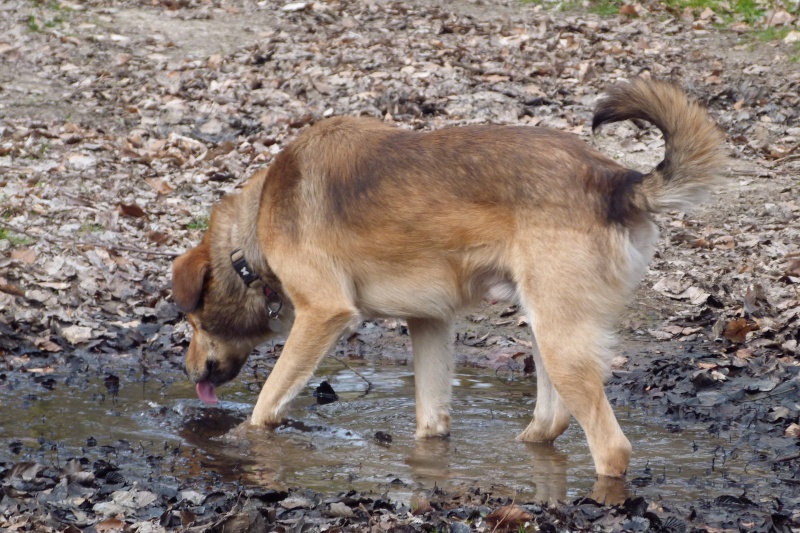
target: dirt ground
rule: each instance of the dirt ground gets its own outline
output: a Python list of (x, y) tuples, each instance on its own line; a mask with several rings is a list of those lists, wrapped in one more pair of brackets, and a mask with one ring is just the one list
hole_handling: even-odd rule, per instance
[[(199, 241), (211, 206), (223, 195), (237, 189), (305, 126), (332, 115), (369, 115), (416, 130), (472, 123), (496, 123), (551, 127), (572, 132), (631, 167), (646, 171), (663, 156), (663, 142), (655, 131), (621, 123), (590, 135), (593, 104), (606, 85), (639, 74), (675, 80), (705, 105), (727, 134), (732, 164), (725, 183), (698, 212), (660, 217), (663, 236), (656, 258), (620, 326), (621, 346), (607, 390), (614, 405), (643, 409), (674, 427), (700, 422), (765, 474), (750, 486), (730, 485), (730, 494), (687, 507), (649, 499), (653, 473), (630, 476), (630, 496), (623, 504), (603, 505), (588, 499), (544, 505), (480, 493), (448, 494), (433, 490), (427, 503), (414, 510), (376, 495), (354, 493), (318, 494), (299, 487), (287, 493), (243, 484), (178, 479), (173, 490), (157, 489), (145, 476), (132, 485), (114, 478), (127, 467), (82, 460), (50, 465), (13, 434), (0, 433), (0, 531), (253, 531), (272, 530), (489, 531), (506, 528), (555, 531), (800, 531), (800, 294), (800, 178), (800, 66), (797, 43), (758, 39), (757, 29), (704, 13), (674, 12), (654, 2), (608, 17), (546, 5), (488, 1), (408, 2), (334, 0), (312, 3), (236, 0), (89, 1), (53, 3), (7, 0), (0, 7), (0, 390), (6, 395), (43, 393), (51, 385), (80, 387), (75, 375), (128, 366), (151, 375), (179, 369), (189, 330), (170, 299), (170, 260)], [(456, 353), (459, 364), (527, 373), (530, 335), (516, 310), (486, 304), (459, 321)], [(408, 341), (402, 322), (384, 320), (366, 323), (336, 351), (347, 358), (407, 363)], [(261, 350), (242, 375), (273, 364), (281, 345)], [(37, 447), (58, 449), (58, 437), (42, 438)], [(107, 509), (124, 497), (137, 504)], [(511, 510), (505, 522), (497, 509)]]

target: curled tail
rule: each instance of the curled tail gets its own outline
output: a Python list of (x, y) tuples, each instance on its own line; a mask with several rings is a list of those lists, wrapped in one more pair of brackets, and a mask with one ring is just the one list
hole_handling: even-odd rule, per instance
[(666, 146), (664, 159), (654, 170), (645, 175), (634, 196), (633, 203), (639, 208), (653, 212), (669, 210), (687, 211), (705, 199), (727, 165), (727, 157), (724, 151), (724, 135), (708, 116), (704, 108), (688, 99), (682, 89), (670, 83), (639, 78), (626, 83), (620, 83), (611, 88), (597, 106), (592, 123), (593, 131), (603, 124), (616, 122), (628, 119), (642, 119), (655, 125), (663, 134)]

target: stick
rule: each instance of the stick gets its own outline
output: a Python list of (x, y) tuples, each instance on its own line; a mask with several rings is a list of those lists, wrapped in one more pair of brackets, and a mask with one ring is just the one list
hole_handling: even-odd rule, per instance
[(364, 395), (366, 395), (372, 390), (373, 386), (372, 382), (370, 381), (364, 376), (347, 363), (347, 362), (340, 359), (331, 353), (329, 356), (336, 360), (347, 368), (367, 383), (367, 388), (364, 392)]

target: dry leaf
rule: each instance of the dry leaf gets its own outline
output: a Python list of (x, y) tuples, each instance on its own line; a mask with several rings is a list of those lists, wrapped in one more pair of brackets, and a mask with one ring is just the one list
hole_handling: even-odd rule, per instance
[(714, 17), (715, 15), (714, 11), (708, 7), (706, 7), (702, 12), (699, 17), (702, 20), (708, 20)]
[(4, 292), (13, 296), (24, 296), (24, 292), (21, 288), (16, 285), (2, 282), (0, 282), (0, 292)]
[(38, 338), (34, 341), (35, 345), (44, 351), (51, 352), (59, 352), (63, 349), (59, 345), (47, 338)]
[(758, 326), (754, 321), (743, 318), (738, 318), (728, 322), (723, 333), (726, 339), (732, 342), (741, 344), (745, 342), (747, 333), (759, 330)]
[(165, 195), (171, 193), (173, 190), (171, 186), (164, 181), (160, 179), (154, 178), (148, 178), (144, 180), (155, 192), (161, 195)]
[(800, 425), (796, 423), (791, 423), (786, 429), (784, 434), (788, 437), (800, 438)]
[(121, 213), (126, 216), (134, 218), (140, 218), (148, 216), (143, 209), (136, 204), (125, 204), (119, 203), (118, 207)]
[(713, 241), (714, 247), (721, 249), (725, 249), (727, 250), (735, 248), (735, 241), (733, 236), (727, 235), (718, 238)]
[(487, 515), (485, 521), (497, 529), (515, 529), (534, 519), (533, 516), (523, 508), (517, 505), (508, 505), (500, 508)]
[(70, 344), (75, 345), (87, 342), (92, 338), (92, 331), (90, 327), (73, 325), (63, 329), (61, 333), (62, 335)]
[(416, 505), (412, 509), (412, 514), (416, 516), (420, 516), (431, 511), (433, 511), (433, 507), (430, 505), (429, 501), (425, 498), (421, 497), (417, 499)]
[(764, 19), (769, 27), (772, 27), (788, 25), (795, 21), (796, 17), (783, 9), (781, 9), (774, 12), (765, 14)]
[(126, 523), (118, 518), (113, 517), (104, 520), (96, 524), (93, 528), (99, 533), (121, 533), (126, 526)]
[(35, 262), (37, 255), (34, 249), (30, 248), (26, 248), (24, 249), (13, 250), (10, 254), (11, 259), (23, 262), (27, 264), (31, 264)]
[(147, 238), (152, 242), (159, 245), (164, 245), (168, 243), (171, 237), (170, 235), (164, 232), (156, 231), (151, 231), (147, 233)]
[(330, 504), (330, 515), (336, 517), (351, 518), (355, 516), (355, 514), (351, 507), (341, 502), (334, 502)]

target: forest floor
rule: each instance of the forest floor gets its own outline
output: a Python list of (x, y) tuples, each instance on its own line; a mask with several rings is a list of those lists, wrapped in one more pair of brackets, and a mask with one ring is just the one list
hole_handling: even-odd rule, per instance
[[(553, 531), (800, 531), (800, 203), (800, 28), (790, 7), (752, 20), (707, 9), (674, 9), (658, 3), (625, 5), (604, 16), (577, 5), (564, 10), (533, 3), (333, 0), (310, 3), (239, 0), (187, 0), (52, 2), (9, 0), (0, 5), (0, 436), (0, 531), (340, 531), (489, 531), (511, 529)], [(208, 474), (168, 475), (161, 466), (165, 456), (124, 453), (125, 440), (105, 443), (87, 435), (85, 447), (63, 445), (58, 428), (84, 416), (81, 406), (50, 412), (40, 407), (56, 395), (77, 396), (98, 378), (112, 396), (128, 380), (179, 374), (189, 332), (170, 296), (171, 260), (200, 240), (213, 203), (239, 187), (306, 126), (332, 115), (368, 115), (408, 128), (425, 130), (460, 124), (493, 123), (544, 126), (571, 132), (629, 166), (646, 172), (663, 157), (663, 141), (657, 132), (622, 122), (591, 136), (591, 115), (596, 100), (608, 85), (638, 74), (674, 80), (705, 105), (728, 136), (732, 165), (724, 184), (698, 212), (659, 217), (662, 235), (657, 255), (620, 326), (621, 346), (607, 390), (615, 407), (634, 407), (675, 433), (698, 427), (727, 443), (718, 457), (744, 462), (744, 473), (723, 475), (723, 494), (687, 501), (658, 494), (659, 474), (648, 467), (629, 474), (623, 503), (596, 502), (588, 493), (566, 501), (544, 502), (493, 493), (484, 486), (452, 493), (434, 486), (414, 504), (338, 485), (327, 491), (298, 486), (278, 489)], [(530, 374), (530, 334), (517, 310), (487, 305), (459, 320), (456, 353), (460, 366), (520, 376)], [(382, 320), (365, 323), (337, 352), (354, 364), (406, 365), (410, 343), (402, 322)], [(260, 381), (258, 370), (273, 365), (281, 344), (259, 350), (242, 374), (254, 403)], [(19, 423), (34, 412), (36, 426)]]

